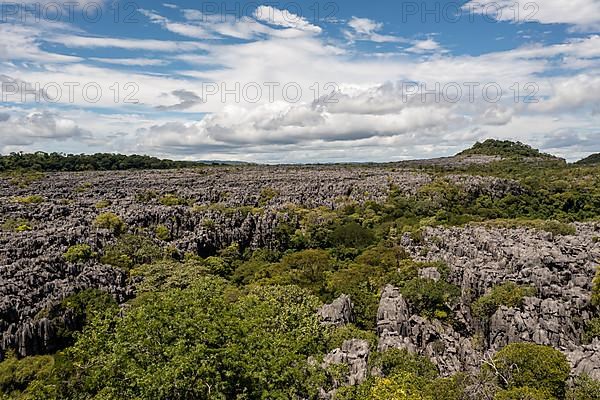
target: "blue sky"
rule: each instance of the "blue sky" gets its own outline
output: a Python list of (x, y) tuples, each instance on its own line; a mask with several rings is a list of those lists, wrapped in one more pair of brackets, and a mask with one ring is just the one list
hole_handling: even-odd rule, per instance
[(0, 111), (0, 152), (33, 151), (141, 153), (179, 159), (230, 159), (261, 162), (307, 162), (388, 161), (450, 155), (478, 140), (491, 137), (524, 141), (572, 160), (600, 150), (600, 2), (596, 0), (549, 0), (521, 3), (507, 0), (449, 1), (361, 1), (227, 2), (173, 1), (119, 2), (82, 0), (78, 2), (30, 1), (0, 2), (0, 75), (2, 81)]

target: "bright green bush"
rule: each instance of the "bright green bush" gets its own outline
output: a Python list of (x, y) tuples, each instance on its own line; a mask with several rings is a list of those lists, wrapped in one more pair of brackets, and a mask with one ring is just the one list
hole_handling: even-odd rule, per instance
[(313, 293), (319, 295), (325, 295), (327, 291), (326, 288), (326, 273), (333, 270), (335, 266), (335, 260), (331, 258), (330, 254), (324, 250), (306, 250), (290, 254), (283, 257), (280, 263), (273, 267), (270, 273), (272, 283), (285, 284), (293, 284), (308, 289)]
[(493, 361), (500, 383), (505, 389), (522, 388), (526, 387), (531, 389), (546, 390), (553, 396), (560, 399), (564, 398), (567, 380), (571, 371), (569, 362), (564, 354), (550, 347), (529, 343), (513, 343), (503, 348), (494, 356)]
[(31, 222), (25, 219), (21, 218), (8, 218), (2, 225), (2, 230), (7, 231), (20, 232), (31, 231), (33, 228)]
[(259, 207), (263, 207), (267, 205), (270, 201), (279, 195), (279, 193), (277, 190), (270, 188), (267, 187), (262, 189), (259, 196), (258, 203)]
[(96, 255), (88, 244), (79, 244), (69, 247), (63, 256), (66, 261), (74, 263), (79, 262), (83, 262), (95, 257)]
[(423, 389), (426, 383), (425, 380), (407, 372), (403, 372), (389, 377), (381, 378), (377, 378), (372, 386), (368, 396), (360, 398), (360, 400), (434, 400), (429, 396), (423, 393)]
[(51, 356), (35, 356), (18, 359), (13, 355), (9, 355), (4, 361), (0, 362), (0, 398), (3, 398), (16, 400), (28, 398), (29, 385), (36, 380), (45, 380), (50, 377), (54, 364), (54, 358)]
[(497, 310), (500, 306), (513, 307), (521, 307), (524, 299), (523, 297), (534, 296), (536, 292), (535, 288), (531, 287), (520, 286), (512, 282), (505, 282), (503, 284), (493, 287), (490, 292), (481, 297), (474, 302), (471, 307), (474, 316), (484, 321), (490, 318)]
[(169, 241), (171, 238), (171, 233), (169, 229), (169, 228), (164, 225), (158, 225), (155, 230), (156, 237), (161, 240), (164, 241)]
[(108, 213), (103, 213), (97, 216), (94, 222), (95, 226), (102, 229), (107, 229), (118, 235), (124, 232), (126, 228), (125, 224), (121, 218), (115, 214), (111, 212), (106, 212)]

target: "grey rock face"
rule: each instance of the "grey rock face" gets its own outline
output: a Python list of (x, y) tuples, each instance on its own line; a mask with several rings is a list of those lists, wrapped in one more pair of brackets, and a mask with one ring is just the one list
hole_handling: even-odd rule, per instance
[(378, 318), (377, 329), (379, 337), (378, 350), (382, 352), (393, 348), (400, 349), (405, 349), (411, 352), (429, 357), (438, 367), (443, 375), (448, 375), (462, 371), (472, 371), (477, 369), (479, 365), (478, 355), (473, 348), (471, 338), (463, 337), (450, 326), (444, 326), (441, 322), (436, 320), (430, 321), (417, 315), (412, 315), (407, 303), (400, 293), (398, 289), (388, 285), (383, 291), (378, 312)]
[(325, 305), (318, 310), (318, 313), (322, 320), (322, 323), (326, 325), (341, 326), (354, 322), (353, 309), (353, 305), (349, 297), (345, 295), (342, 295), (331, 303)]
[[(576, 373), (585, 372), (597, 377), (600, 370), (600, 344), (597, 340), (593, 345), (582, 345), (581, 339), (585, 323), (593, 317), (596, 311), (590, 304), (591, 285), (600, 256), (600, 246), (594, 239), (600, 230), (600, 226), (593, 224), (576, 224), (577, 234), (573, 236), (554, 236), (550, 233), (521, 228), (504, 229), (469, 226), (462, 228), (426, 228), (421, 241), (417, 242), (406, 236), (401, 241), (417, 261), (444, 261), (450, 268), (449, 281), (462, 289), (460, 304), (455, 311), (457, 317), (466, 327), (457, 333), (453, 327), (436, 320), (427, 320), (411, 312), (410, 305), (401, 296), (398, 289), (388, 286), (383, 292), (379, 307), (378, 320), (379, 349), (401, 348), (430, 357), (444, 375), (478, 369), (484, 354), (492, 354), (508, 344), (516, 342), (530, 342), (551, 346), (564, 352), (568, 357)], [(522, 308), (500, 307), (485, 325), (470, 316), (470, 304), (493, 287), (507, 281), (537, 288), (537, 296), (525, 298)], [(421, 270), (421, 278), (438, 279), (431, 270)]]
[(566, 354), (574, 370), (573, 372), (577, 375), (586, 374), (593, 379), (600, 380), (600, 339), (596, 339), (591, 345), (581, 346), (572, 351), (566, 352)]
[(344, 341), (341, 348), (335, 349), (325, 356), (321, 367), (326, 370), (332, 366), (344, 364), (348, 367), (348, 372), (343, 381), (332, 382), (333, 389), (329, 391), (321, 390), (320, 398), (325, 399), (330, 399), (334, 398), (336, 389), (342, 386), (352, 386), (359, 385), (367, 379), (368, 375), (368, 361), (370, 353), (369, 344), (366, 340), (353, 339)]

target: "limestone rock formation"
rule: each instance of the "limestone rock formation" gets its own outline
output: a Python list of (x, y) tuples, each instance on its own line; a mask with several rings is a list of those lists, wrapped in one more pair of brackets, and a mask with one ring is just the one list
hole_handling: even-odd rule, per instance
[(322, 323), (326, 325), (341, 326), (354, 322), (353, 305), (350, 299), (347, 295), (342, 295), (331, 303), (325, 305), (318, 310), (318, 313), (322, 320)]

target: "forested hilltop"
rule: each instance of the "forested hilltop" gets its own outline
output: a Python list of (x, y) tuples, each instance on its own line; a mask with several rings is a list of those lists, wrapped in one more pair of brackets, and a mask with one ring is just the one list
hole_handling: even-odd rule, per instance
[(0, 174), (0, 399), (171, 399), (488, 400), (599, 400), (600, 392), (600, 164), (571, 164), (521, 143), (485, 141), (454, 157), (379, 165), (264, 166), (214, 166), (194, 164), (194, 168), (114, 171), (113, 163), (98, 163), (97, 171), (72, 172), (91, 168), (50, 167), (24, 161)]

